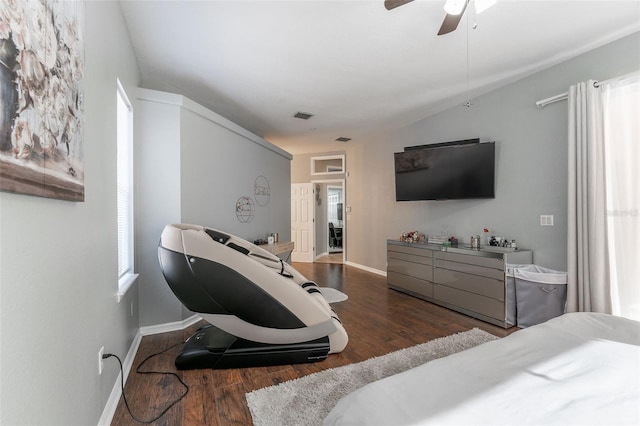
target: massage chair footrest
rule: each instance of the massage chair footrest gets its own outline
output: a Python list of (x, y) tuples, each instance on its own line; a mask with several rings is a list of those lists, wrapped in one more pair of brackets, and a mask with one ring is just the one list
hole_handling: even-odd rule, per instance
[(307, 342), (287, 344), (268, 344), (249, 341), (227, 333), (212, 325), (206, 325), (201, 328), (185, 342), (182, 351), (175, 360), (176, 369), (182, 370), (211, 368), (215, 369), (236, 368), (318, 362), (327, 358), (330, 349), (329, 338), (325, 337)]

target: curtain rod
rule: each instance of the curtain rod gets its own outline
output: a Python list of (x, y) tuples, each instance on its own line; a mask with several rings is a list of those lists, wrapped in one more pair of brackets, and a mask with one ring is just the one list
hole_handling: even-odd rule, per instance
[(564, 92), (562, 93), (536, 102), (536, 106), (540, 109), (541, 109), (550, 104), (553, 103), (560, 101), (565, 100), (568, 98), (568, 92)]
[[(548, 105), (560, 101), (568, 99), (568, 92), (564, 92), (562, 93), (536, 102), (536, 106), (541, 109)], [(614, 77), (610, 79), (600, 81), (596, 81), (594, 84), (595, 87), (599, 87), (604, 84), (615, 81), (623, 80), (636, 75), (640, 74), (640, 69), (620, 76)]]
[(596, 81), (594, 84), (595, 87), (599, 87), (604, 84), (614, 81), (620, 81), (640, 74), (640, 70), (637, 70), (632, 72), (622, 75), (605, 80), (600, 81)]

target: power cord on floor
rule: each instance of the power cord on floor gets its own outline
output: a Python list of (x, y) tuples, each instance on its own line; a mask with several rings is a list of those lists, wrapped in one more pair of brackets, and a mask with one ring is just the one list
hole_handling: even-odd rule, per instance
[(117, 355), (109, 353), (103, 354), (102, 358), (105, 359), (112, 357), (116, 358), (120, 366), (121, 376), (121, 385), (123, 401), (131, 417), (138, 422), (146, 424), (153, 423), (162, 417), (165, 413), (186, 396), (189, 390), (189, 386), (175, 373), (162, 371), (141, 371), (141, 367), (149, 360), (154, 357), (162, 354), (185, 342), (180, 342), (157, 353), (151, 355), (142, 360), (136, 369), (136, 373), (141, 374), (153, 374), (170, 375), (176, 377), (185, 389), (184, 393), (179, 397), (168, 405), (161, 413), (152, 419), (146, 420), (141, 419), (134, 415), (130, 407), (125, 394), (124, 383), (124, 374), (122, 361)]

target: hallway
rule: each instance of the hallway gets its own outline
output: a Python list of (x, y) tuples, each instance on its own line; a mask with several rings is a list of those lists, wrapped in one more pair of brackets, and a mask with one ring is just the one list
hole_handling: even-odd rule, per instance
[(341, 252), (334, 252), (336, 253), (332, 253), (318, 257), (315, 261), (315, 263), (323, 263), (342, 264), (343, 262), (343, 253)]

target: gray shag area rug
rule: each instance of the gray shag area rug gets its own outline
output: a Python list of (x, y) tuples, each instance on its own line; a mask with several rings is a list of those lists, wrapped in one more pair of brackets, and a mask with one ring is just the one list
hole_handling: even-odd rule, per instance
[(255, 426), (304, 426), (321, 425), (323, 420), (342, 397), (367, 384), (442, 357), (465, 350), (498, 338), (477, 328), (471, 330), (444, 337), (357, 363), (326, 370), (272, 386), (256, 390), (246, 394), (246, 398)]
[(349, 298), (347, 295), (339, 290), (328, 287), (319, 287), (319, 288), (327, 303), (335, 303), (345, 301)]

